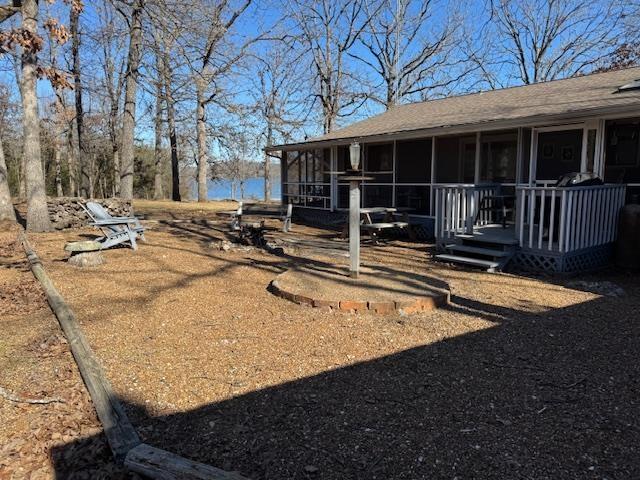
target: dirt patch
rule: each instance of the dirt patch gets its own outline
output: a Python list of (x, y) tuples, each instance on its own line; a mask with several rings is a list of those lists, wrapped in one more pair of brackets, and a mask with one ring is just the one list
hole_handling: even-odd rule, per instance
[(15, 241), (18, 233), (17, 227), (10, 227), (0, 233), (0, 331), (0, 386), (14, 396), (25, 399), (59, 398), (63, 401), (40, 405), (13, 401), (0, 396), (0, 479), (51, 479), (55, 478), (78, 479), (132, 478), (112, 463), (110, 453), (91, 402), (79, 375), (65, 339), (45, 300), (44, 294), (28, 268), (22, 249)]
[(412, 316), (335, 313), (299, 306), (269, 294), (266, 287), (277, 274), (312, 259), (346, 266), (345, 243), (333, 240), (335, 233), (293, 225), (294, 248), (277, 258), (258, 249), (221, 251), (208, 246), (229, 237), (227, 223), (186, 210), (174, 218), (136, 206), (136, 212), (155, 220), (139, 250), (115, 249), (104, 252), (108, 263), (82, 272), (64, 263), (63, 243), (91, 234), (89, 230), (38, 236), (33, 242), (53, 280), (75, 310), (89, 340), (145, 442), (257, 479), (516, 478), (639, 478), (640, 408), (638, 401), (640, 333), (637, 317), (640, 281), (612, 273), (605, 278), (625, 290), (624, 297), (603, 296), (542, 278), (530, 278), (449, 268), (432, 262), (429, 245), (398, 242), (363, 247), (363, 266), (381, 265), (442, 280), (451, 285), (451, 306)]

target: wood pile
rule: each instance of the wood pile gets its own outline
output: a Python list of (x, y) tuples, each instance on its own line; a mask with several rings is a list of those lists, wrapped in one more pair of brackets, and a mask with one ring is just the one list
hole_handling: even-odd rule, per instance
[(112, 216), (129, 216), (132, 212), (131, 202), (116, 198), (104, 199), (97, 200), (95, 199), (88, 200), (76, 197), (60, 197), (58, 198), (49, 198), (47, 203), (50, 219), (53, 225), (56, 230), (61, 230), (69, 228), (78, 228), (87, 225), (89, 219), (86, 213), (81, 206), (80, 203), (84, 204), (88, 201), (93, 201), (102, 204)]

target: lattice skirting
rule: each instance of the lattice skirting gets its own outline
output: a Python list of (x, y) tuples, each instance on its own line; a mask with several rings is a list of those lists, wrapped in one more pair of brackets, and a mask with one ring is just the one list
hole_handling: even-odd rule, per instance
[(612, 258), (613, 244), (602, 245), (564, 254), (556, 253), (549, 253), (524, 249), (518, 250), (508, 266), (511, 269), (521, 270), (533, 272), (560, 273), (575, 273), (591, 271), (606, 266)]
[[(307, 208), (303, 207), (295, 207), (293, 211), (294, 220), (304, 224), (313, 225), (323, 227), (329, 227), (335, 229), (341, 228), (341, 223), (345, 218), (345, 212), (332, 212), (328, 210)], [(415, 217), (410, 217), (411, 223), (418, 240), (429, 241), (434, 239), (434, 220), (431, 218)], [(402, 231), (393, 232), (394, 235), (402, 236)]]

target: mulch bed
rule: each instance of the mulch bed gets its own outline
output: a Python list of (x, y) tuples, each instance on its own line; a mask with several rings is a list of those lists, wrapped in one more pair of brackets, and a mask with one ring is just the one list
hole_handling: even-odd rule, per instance
[[(127, 474), (113, 463), (99, 422), (64, 337), (46, 302), (44, 294), (30, 271), (20, 244), (16, 242), (18, 228), (5, 224), (0, 227), (0, 332), (0, 385), (6, 394), (21, 401), (14, 401), (0, 395), (0, 479), (114, 479), (137, 478)], [(27, 402), (42, 399), (60, 399), (46, 404), (35, 404)]]
[(210, 215), (205, 223), (183, 206), (184, 211), (158, 214), (138, 252), (118, 248), (105, 253), (106, 264), (82, 271), (64, 263), (63, 244), (93, 233), (89, 230), (39, 236), (31, 240), (55, 283), (76, 312), (88, 338), (144, 441), (191, 458), (258, 479), (579, 478), (640, 478), (640, 405), (638, 401), (640, 333), (637, 317), (640, 295), (639, 277), (615, 273), (580, 279), (586, 282), (605, 279), (625, 290), (623, 295), (611, 296), (546, 278), (530, 278), (449, 268), (432, 263), (428, 245), (399, 242), (363, 247), (363, 263), (416, 272), (450, 284), (452, 296), (449, 307), (407, 317), (323, 311), (297, 305), (269, 294), (267, 286), (278, 274), (312, 256), (320, 261), (346, 264), (346, 259), (314, 246), (312, 253), (303, 247), (329, 242), (329, 232), (293, 225), (299, 250), (277, 257), (258, 249), (222, 251), (210, 246), (228, 238), (225, 226)]

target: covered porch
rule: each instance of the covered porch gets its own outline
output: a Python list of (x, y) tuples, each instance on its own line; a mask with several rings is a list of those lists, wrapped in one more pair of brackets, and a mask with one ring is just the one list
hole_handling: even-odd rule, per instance
[[(361, 205), (365, 208), (391, 207), (407, 210), (420, 236), (435, 238), (437, 247), (447, 255), (454, 255), (457, 244), (477, 249), (485, 246), (474, 244), (498, 235), (503, 241), (498, 245), (509, 245), (509, 254), (492, 259), (467, 249), (472, 258), (492, 261), (493, 267), (502, 268), (504, 259), (529, 270), (560, 271), (577, 271), (594, 267), (606, 260), (616, 238), (618, 214), (625, 201), (640, 190), (640, 118), (589, 118), (580, 120), (477, 131), (460, 131), (451, 134), (422, 137), (412, 135), (388, 140), (360, 138), (362, 175), (373, 179), (363, 183)], [(323, 148), (284, 151), (282, 164), (283, 201), (307, 212), (342, 212), (348, 205), (348, 186), (341, 175), (349, 166), (348, 143), (342, 142)], [(589, 172), (608, 183), (586, 187), (555, 187), (558, 177), (571, 172)], [(496, 202), (503, 202), (502, 212), (497, 207)]]

